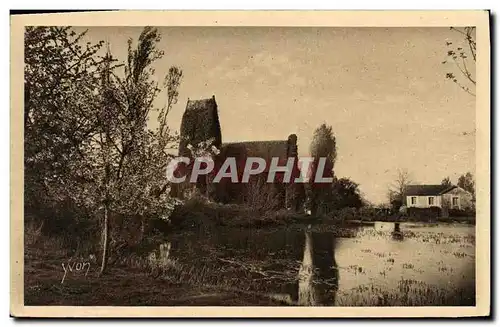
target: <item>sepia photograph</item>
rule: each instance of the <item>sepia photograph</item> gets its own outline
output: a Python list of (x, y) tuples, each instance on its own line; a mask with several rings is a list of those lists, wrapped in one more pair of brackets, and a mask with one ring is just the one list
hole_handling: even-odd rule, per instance
[[(11, 267), (11, 314), (38, 316), (148, 316), (147, 307), (152, 316), (249, 316), (253, 313), (230, 311), (238, 307), (254, 307), (258, 316), (280, 316), (473, 316), (489, 314), (490, 227), (489, 13), (471, 12), (399, 12), (331, 13), (333, 22), (316, 12), (318, 24), (311, 23), (313, 15), (286, 12), (263, 15), (238, 12), (146, 13), (133, 12), (29, 15), (11, 16), (12, 26), (12, 161)], [(278, 311), (285, 307), (295, 307), (298, 312)], [(220, 306), (218, 315), (206, 310)], [(156, 310), (170, 306), (177, 311)]]

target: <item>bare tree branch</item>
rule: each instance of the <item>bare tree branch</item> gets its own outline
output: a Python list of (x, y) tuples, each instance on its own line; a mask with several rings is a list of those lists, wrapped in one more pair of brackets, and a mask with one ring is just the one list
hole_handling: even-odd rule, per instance
[[(465, 78), (467, 83), (462, 82), (451, 72), (446, 73), (446, 78), (451, 80), (462, 89), (471, 95), (475, 96), (475, 93), (465, 84), (470, 83), (475, 87), (476, 81), (471, 72), (470, 67), (473, 63), (474, 66), (476, 62), (476, 50), (475, 31), (475, 27), (466, 27), (462, 30), (454, 27), (449, 28), (458, 33), (465, 38), (461, 41), (466, 43), (471, 56), (468, 56), (462, 46), (458, 46), (456, 49), (451, 47), (454, 42), (446, 42), (446, 45), (451, 49), (447, 51), (447, 56), (452, 58), (453, 62), (460, 72)], [(472, 57), (472, 63), (468, 63), (466, 59)], [(441, 62), (444, 64), (448, 62), (447, 60)], [(460, 63), (458, 57), (462, 58)]]

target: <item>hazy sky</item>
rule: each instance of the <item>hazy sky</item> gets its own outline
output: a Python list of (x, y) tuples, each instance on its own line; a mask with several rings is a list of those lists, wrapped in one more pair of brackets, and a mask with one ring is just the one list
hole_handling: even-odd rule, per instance
[[(324, 122), (332, 126), (337, 140), (338, 156), (334, 172), (339, 177), (348, 177), (360, 184), (360, 189), (368, 200), (378, 203), (386, 200), (387, 189), (395, 177), (397, 169), (408, 169), (415, 183), (439, 183), (443, 177), (450, 176), (455, 184), (459, 174), (469, 171), (475, 173), (475, 136), (471, 132), (475, 127), (475, 98), (444, 78), (446, 73), (453, 70), (452, 64), (441, 64), (446, 58), (446, 41), (460, 41), (459, 35), (447, 28), (283, 28), (161, 27), (162, 40), (159, 46), (166, 54), (155, 66), (157, 77), (161, 81), (171, 64), (181, 67), (184, 73), (178, 104), (174, 106), (170, 119), (170, 126), (178, 131), (187, 98), (197, 99), (215, 96), (218, 103), (223, 142), (250, 140), (286, 139), (290, 133), (298, 134), (299, 154), (307, 156), (314, 129)], [(115, 57), (126, 60), (127, 39), (131, 37), (136, 40), (142, 29), (129, 27), (91, 27), (88, 36), (92, 40), (107, 40)], [(166, 100), (163, 93), (157, 104), (162, 106)]]

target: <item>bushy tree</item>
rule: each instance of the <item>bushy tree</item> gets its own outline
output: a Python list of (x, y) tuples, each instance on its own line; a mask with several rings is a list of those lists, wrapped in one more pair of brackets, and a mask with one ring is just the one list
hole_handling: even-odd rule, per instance
[(336, 139), (334, 135), (332, 130), (332, 126), (327, 126), (324, 122), (315, 130), (313, 135), (313, 139), (310, 146), (310, 153), (313, 158), (318, 158), (323, 157), (327, 158), (327, 161), (331, 163), (332, 169), (336, 161), (337, 156)]
[(332, 185), (333, 192), (332, 196), (333, 204), (336, 209), (349, 208), (360, 208), (363, 206), (364, 202), (359, 189), (359, 184), (356, 183), (348, 178), (341, 178), (339, 179), (335, 179)]
[(84, 182), (81, 175), (74, 168), (75, 164), (83, 161), (88, 140), (95, 135), (97, 128), (97, 118), (92, 112), (95, 104), (99, 78), (98, 69), (101, 59), (97, 54), (101, 49), (104, 42), (90, 43), (83, 43), (86, 32), (76, 33), (69, 27), (26, 27), (24, 35), (24, 172), (24, 210), (26, 223), (40, 223), (43, 232), (60, 237), (64, 240), (68, 248), (80, 249), (82, 243), (95, 243), (96, 222), (88, 207), (78, 205), (74, 200), (74, 186)]
[[(44, 191), (55, 207), (63, 207), (65, 202), (71, 202), (71, 209), (83, 210), (91, 217), (98, 217), (102, 227), (102, 258), (101, 273), (105, 272), (110, 250), (110, 221), (112, 216), (140, 217), (142, 238), (146, 219), (150, 217), (166, 216), (176, 202), (169, 197), (166, 168), (172, 156), (170, 149), (175, 148), (178, 138), (167, 126), (167, 117), (173, 105), (177, 102), (178, 91), (182, 78), (182, 71), (177, 67), (171, 67), (161, 86), (155, 81), (153, 63), (163, 56), (163, 51), (156, 49), (161, 37), (156, 29), (148, 27), (143, 30), (135, 48), (131, 39), (128, 43), (128, 54), (125, 64), (118, 64), (109, 51), (102, 58), (97, 55), (103, 44), (80, 46), (84, 33), (77, 35), (69, 27), (27, 28), (25, 45), (26, 51), (25, 86), (25, 134), (26, 185), (28, 204), (36, 202), (38, 192)], [(167, 103), (165, 107), (157, 109), (154, 103), (164, 88), (167, 92)], [(153, 110), (157, 111), (158, 126), (154, 131), (148, 128), (148, 119)], [(38, 207), (47, 206), (46, 201)]]
[(449, 177), (445, 177), (441, 182), (441, 185), (449, 187), (450, 186), (452, 186), (452, 183), (450, 178)]
[(50, 206), (56, 201), (63, 201), (67, 196), (66, 188), (69, 180), (76, 179), (70, 163), (80, 161), (84, 155), (82, 151), (86, 141), (96, 133), (97, 120), (91, 109), (95, 102), (95, 96), (98, 86), (98, 73), (99, 59), (96, 55), (104, 43), (80, 45), (85, 33), (77, 34), (68, 27), (27, 27), (25, 33), (24, 104), (24, 132), (25, 146), (24, 150), (25, 176), (25, 210), (38, 212), (44, 207)]
[(467, 172), (467, 173), (460, 176), (458, 180), (457, 185), (458, 186), (465, 190), (469, 192), (475, 197), (475, 181), (473, 175), (469, 172)]

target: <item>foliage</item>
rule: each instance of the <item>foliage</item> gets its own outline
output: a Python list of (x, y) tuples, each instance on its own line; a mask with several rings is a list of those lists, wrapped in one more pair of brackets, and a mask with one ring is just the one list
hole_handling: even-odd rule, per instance
[[(163, 51), (156, 49), (160, 36), (156, 29), (148, 27), (143, 30), (135, 48), (132, 40), (128, 40), (128, 55), (125, 64), (118, 64), (108, 49), (104, 57), (99, 55), (104, 42), (82, 45), (86, 33), (77, 34), (68, 27), (28, 27), (25, 34), (25, 172), (26, 208), (49, 226), (58, 216), (67, 220), (56, 225), (68, 231), (80, 221), (88, 221), (103, 217), (106, 231), (110, 220), (140, 218), (142, 233), (148, 217), (166, 217), (177, 202), (169, 197), (169, 185), (163, 177), (178, 138), (167, 126), (167, 117), (178, 96), (178, 91), (182, 78), (182, 71), (177, 67), (171, 67), (161, 87), (155, 80), (153, 64), (163, 56)], [(154, 103), (164, 88), (167, 92), (167, 105), (157, 110)], [(148, 129), (148, 120), (152, 111), (157, 111), (158, 127), (154, 130)], [(119, 237), (121, 231), (114, 229), (113, 238)], [(96, 234), (93, 239), (86, 238), (87, 242), (97, 241)], [(76, 235), (84, 235), (86, 231), (76, 231)], [(95, 228), (90, 228), (92, 233), (97, 234)], [(92, 226), (99, 225), (95, 220)]]
[(451, 208), (453, 209), (449, 209), (449, 217), (457, 218), (470, 218), (467, 220), (471, 221), (475, 221), (475, 218), (476, 214), (475, 210), (469, 208), (467, 209), (455, 209)]
[(334, 208), (340, 209), (343, 208), (361, 208), (363, 205), (363, 200), (359, 188), (359, 184), (356, 183), (348, 178), (341, 178), (339, 179), (335, 179), (332, 185), (333, 190), (332, 194), (333, 198), (332, 200)]
[(360, 216), (357, 209), (355, 208), (349, 207), (345, 207), (337, 210), (332, 211), (329, 215), (336, 221), (339, 222), (350, 221), (358, 219)]
[(325, 166), (322, 173), (322, 177), (327, 178), (333, 178), (334, 175), (333, 170), (337, 156), (336, 139), (331, 128), (333, 127), (322, 124), (315, 130), (310, 147), (310, 153), (314, 161), (311, 163), (309, 175), (309, 183), (305, 187), (307, 201), (307, 205), (310, 209), (312, 214), (315, 215), (317, 211), (318, 207), (323, 207), (331, 202), (332, 196), (332, 191), (331, 184), (327, 183), (319, 183), (314, 180), (319, 166), (320, 159), (325, 157)]
[[(347, 178), (343, 178), (337, 179), (334, 175), (333, 169), (337, 156), (336, 139), (332, 131), (332, 127), (322, 123), (315, 131), (310, 147), (311, 155), (313, 158), (309, 175), (310, 182), (306, 185), (307, 201), (312, 214), (325, 213), (338, 209), (347, 208), (359, 208), (363, 206), (364, 202), (361, 195), (358, 184)], [(318, 183), (314, 181), (319, 164), (319, 158), (326, 158), (325, 166), (322, 177), (327, 178), (332, 178), (332, 183)]]
[(103, 43), (80, 45), (85, 33), (77, 34), (68, 27), (27, 27), (25, 32), (24, 107), (24, 121), (25, 143), (24, 155), (25, 165), (25, 206), (28, 211), (37, 211), (42, 207), (48, 208), (55, 202), (63, 200), (66, 196), (65, 188), (69, 185), (68, 181), (77, 179), (71, 167), (71, 163), (80, 161), (83, 157), (82, 148), (87, 140), (96, 132), (97, 120), (91, 113), (91, 107), (95, 104), (94, 95), (97, 90), (98, 80), (97, 68), (100, 62), (96, 55)]
[(446, 78), (452, 81), (469, 94), (475, 96), (474, 90), (476, 85), (475, 74), (476, 52), (476, 33), (475, 35), (476, 28), (472, 27), (458, 28), (452, 27), (449, 29), (456, 31), (463, 39), (455, 44), (452, 42), (447, 41), (446, 46), (448, 47), (447, 56), (448, 59), (441, 63), (445, 64), (451, 61), (458, 70), (461, 77), (456, 76), (453, 72), (446, 72)]
[(417, 218), (423, 221), (427, 219), (427, 220), (434, 219), (438, 217), (440, 217), (442, 212), (440, 207), (434, 206), (430, 206), (432, 207), (425, 208), (411, 207), (407, 208), (408, 216)]
[(469, 171), (465, 174), (460, 176), (456, 185), (467, 191), (471, 193), (474, 199), (475, 199), (475, 181), (473, 176)]
[(327, 125), (323, 123), (314, 132), (313, 139), (310, 146), (310, 153), (313, 158), (318, 158), (325, 157), (332, 164), (332, 168), (336, 161), (337, 156), (336, 139), (332, 131), (332, 127)]
[[(151, 65), (163, 56), (163, 52), (155, 48), (160, 37), (156, 29), (146, 27), (141, 34), (136, 50), (132, 48), (132, 39), (128, 43), (128, 57), (123, 69), (124, 77), (120, 77), (115, 70), (110, 69), (108, 63), (101, 68), (102, 79), (100, 105), (96, 113), (99, 118), (99, 135), (94, 140), (93, 152), (89, 154), (94, 176), (101, 176), (97, 181), (96, 202), (108, 201), (112, 203), (113, 211), (131, 215), (139, 215), (158, 214), (166, 209), (169, 201), (164, 179), (158, 177), (163, 176), (167, 164), (171, 156), (167, 151), (176, 142), (176, 137), (171, 135), (166, 124), (166, 116), (170, 110), (170, 105), (176, 101), (176, 91), (169, 91), (169, 104), (166, 109), (161, 109), (158, 116), (159, 126), (155, 132), (147, 129), (147, 120), (154, 107), (154, 101), (161, 91), (157, 82), (153, 80), (154, 70)], [(167, 76), (167, 80), (176, 78)], [(108, 56), (108, 61), (113, 60)]]
[(452, 186), (452, 183), (450, 178), (448, 177), (446, 177), (441, 181), (441, 185), (446, 186)]
[(451, 201), (449, 197), (444, 196), (441, 198), (442, 204), (441, 202), (441, 207), (445, 210), (449, 210), (452, 206), (452, 205)]
[(280, 193), (277, 188), (279, 184), (274, 184), (266, 183), (265, 179), (259, 178), (253, 178), (248, 182), (246, 189), (246, 195), (244, 201), (245, 205), (249, 206), (258, 212), (264, 213), (266, 212), (273, 211), (280, 207)]

